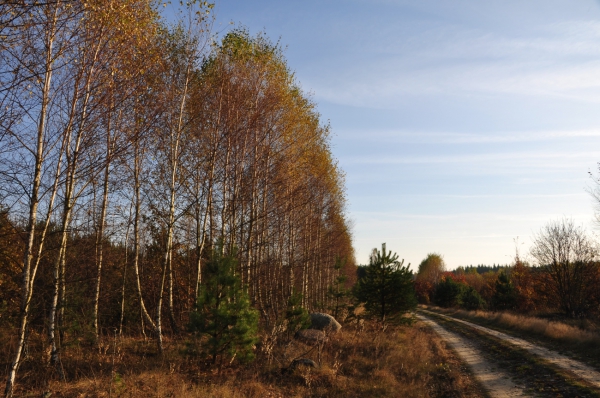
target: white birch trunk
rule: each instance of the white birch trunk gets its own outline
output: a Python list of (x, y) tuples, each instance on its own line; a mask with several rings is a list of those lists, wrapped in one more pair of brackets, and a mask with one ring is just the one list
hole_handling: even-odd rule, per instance
[[(53, 53), (54, 37), (60, 4), (57, 3), (48, 29), (46, 33), (46, 46), (45, 63), (44, 84), (42, 94), (42, 99), (37, 129), (37, 138), (33, 182), (30, 197), (30, 209), (28, 218), (27, 237), (24, 259), (22, 283), (22, 297), (17, 348), (9, 370), (5, 391), (5, 397), (9, 398), (13, 396), (14, 387), (16, 376), (26, 342), (26, 338), (31, 297), (32, 297), (36, 266), (33, 274), (31, 269), (38, 209), (39, 203), (39, 191), (41, 183), (44, 152), (44, 138), (46, 127), (47, 110), (49, 100), (53, 66)], [(50, 203), (49, 213), (53, 204)]]

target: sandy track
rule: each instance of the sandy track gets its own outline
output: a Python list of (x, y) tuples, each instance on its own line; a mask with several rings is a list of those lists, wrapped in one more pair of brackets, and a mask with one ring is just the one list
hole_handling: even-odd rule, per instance
[(600, 388), (600, 372), (580, 362), (540, 346), (531, 343), (525, 340), (466, 321), (452, 317), (424, 310), (419, 310), (425, 313), (433, 314), (468, 326), (472, 328), (486, 333), (514, 345), (540, 357), (546, 361), (554, 365), (572, 373), (596, 387)]
[(455, 350), (460, 358), (470, 367), (475, 376), (492, 397), (504, 398), (505, 397), (520, 397), (525, 396), (522, 388), (518, 386), (503, 372), (495, 368), (494, 364), (485, 359), (481, 354), (473, 345), (463, 338), (447, 330), (432, 320), (420, 314), (416, 314), (417, 318), (433, 328), (435, 332)]

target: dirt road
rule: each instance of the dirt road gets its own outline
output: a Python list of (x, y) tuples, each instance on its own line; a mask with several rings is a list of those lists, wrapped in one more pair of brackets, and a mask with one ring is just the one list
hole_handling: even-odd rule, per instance
[(502, 371), (498, 369), (499, 365), (489, 361), (483, 356), (479, 350), (474, 347), (472, 343), (454, 333), (447, 330), (431, 319), (417, 313), (417, 318), (424, 322), (434, 329), (456, 352), (461, 359), (470, 367), (474, 375), (484, 388), (489, 392), (491, 396), (500, 398), (521, 397), (526, 396), (522, 388), (511, 381), (508, 375)]
[[(491, 335), (525, 350), (540, 357), (546, 361), (556, 366), (572, 373), (578, 377), (599, 388), (600, 388), (600, 372), (580, 362), (545, 348), (516, 337), (484, 327), (459, 319), (440, 314), (435, 314), (437, 315), (465, 325)], [(422, 310), (423, 313), (434, 314), (426, 310)]]

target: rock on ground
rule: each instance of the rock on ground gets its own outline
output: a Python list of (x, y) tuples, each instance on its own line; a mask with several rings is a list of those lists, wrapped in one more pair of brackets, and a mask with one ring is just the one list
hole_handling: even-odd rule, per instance
[(300, 359), (295, 359), (291, 364), (289, 368), (291, 370), (292, 370), (300, 366), (311, 367), (316, 369), (317, 365), (313, 360), (306, 358), (298, 358)]
[(338, 323), (334, 317), (328, 314), (322, 313), (310, 313), (311, 323), (311, 329), (324, 330), (329, 330), (335, 332), (339, 331), (341, 329), (341, 325)]

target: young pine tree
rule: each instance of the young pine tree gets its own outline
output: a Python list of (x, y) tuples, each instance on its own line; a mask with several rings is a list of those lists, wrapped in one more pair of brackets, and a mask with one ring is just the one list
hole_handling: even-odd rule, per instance
[(364, 270), (364, 275), (356, 284), (354, 293), (357, 299), (364, 304), (366, 309), (369, 314), (378, 318), (382, 322), (401, 321), (403, 314), (414, 309), (417, 303), (415, 294), (412, 271), (408, 267), (403, 265), (403, 261), (398, 261), (398, 255), (386, 252), (385, 242), (382, 246), (382, 253), (374, 248), (369, 264)]
[(463, 308), (471, 311), (484, 309), (486, 306), (486, 302), (474, 288), (468, 285), (463, 291), (460, 298), (461, 306)]
[(461, 306), (462, 300), (461, 302), (462, 295), (465, 289), (465, 285), (454, 281), (451, 276), (447, 276), (437, 285), (434, 296), (434, 303), (441, 307), (457, 307)]
[(236, 259), (236, 252), (226, 255), (222, 254), (223, 243), (218, 243), (215, 248), (210, 261), (207, 265), (197, 303), (197, 309), (190, 316), (190, 330), (208, 338), (203, 344), (203, 352), (211, 358), (213, 364), (218, 364), (220, 370), (225, 358), (237, 358), (242, 361), (247, 361), (253, 359), (253, 346), (257, 342), (258, 312), (251, 307), (247, 293), (241, 284), (239, 276), (235, 275)]
[(501, 271), (498, 275), (498, 278), (495, 283), (495, 289), (494, 294), (492, 297), (492, 305), (495, 310), (512, 310), (516, 308), (518, 299), (517, 292), (509, 276), (505, 271)]

